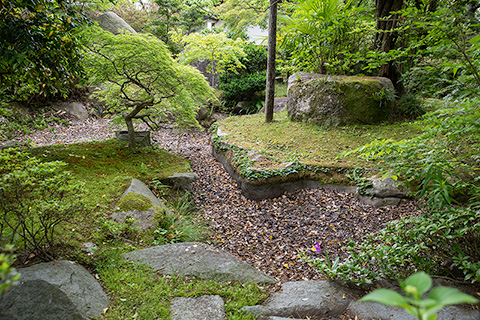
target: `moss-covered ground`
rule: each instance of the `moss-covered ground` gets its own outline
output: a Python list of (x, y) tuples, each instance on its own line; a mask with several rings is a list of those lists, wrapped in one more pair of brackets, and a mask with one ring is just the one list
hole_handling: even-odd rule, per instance
[[(230, 146), (231, 151), (226, 153), (239, 173), (247, 174), (246, 178), (250, 178), (246, 170), (242, 166), (259, 171), (277, 170), (279, 176), (283, 175), (279, 169), (287, 163), (299, 163), (312, 168), (320, 174), (332, 169), (338, 172), (344, 172), (358, 168), (371, 168), (372, 164), (351, 155), (346, 157), (340, 156), (343, 152), (349, 151), (376, 140), (388, 139), (399, 140), (413, 137), (421, 133), (422, 128), (414, 123), (402, 122), (375, 125), (349, 126), (334, 128), (324, 128), (306, 123), (290, 121), (286, 111), (275, 114), (273, 123), (265, 123), (263, 114), (227, 118), (219, 123), (220, 132), (226, 135), (216, 138), (224, 145)], [(245, 153), (249, 156), (239, 157), (239, 152)]]
[[(95, 142), (67, 145), (58, 145), (29, 149), (31, 154), (45, 161), (62, 161), (67, 163), (66, 169), (72, 173), (72, 183), (84, 183), (84, 210), (80, 210), (72, 222), (57, 228), (57, 237), (56, 258), (76, 261), (88, 268), (93, 274), (97, 274), (110, 299), (110, 305), (102, 319), (170, 319), (170, 302), (175, 296), (196, 297), (207, 294), (219, 295), (224, 299), (227, 319), (254, 319), (239, 311), (243, 306), (261, 303), (267, 296), (268, 288), (252, 284), (243, 284), (235, 282), (223, 283), (176, 276), (164, 276), (146, 267), (134, 265), (120, 257), (123, 253), (150, 246), (176, 242), (204, 240), (208, 230), (199, 217), (190, 195), (177, 192), (155, 180), (170, 175), (174, 172), (190, 172), (190, 165), (188, 161), (159, 149), (147, 148), (129, 149), (124, 142), (113, 140), (100, 142)], [(147, 234), (141, 234), (127, 223), (116, 223), (108, 218), (118, 204), (118, 200), (133, 178), (137, 178), (147, 183), (157, 196), (164, 199), (170, 212), (159, 221), (155, 230)], [(99, 248), (87, 250), (80, 249), (85, 242), (94, 242)]]

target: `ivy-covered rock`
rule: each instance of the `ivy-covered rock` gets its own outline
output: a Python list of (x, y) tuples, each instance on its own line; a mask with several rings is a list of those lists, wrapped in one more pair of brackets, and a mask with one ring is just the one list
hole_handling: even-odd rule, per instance
[(393, 112), (394, 89), (390, 80), (386, 78), (376, 77), (344, 76), (335, 76), (300, 72), (292, 75), (288, 81), (288, 97), (287, 106), (289, 117), (295, 121), (304, 121), (326, 127), (356, 124), (375, 124), (388, 120)]

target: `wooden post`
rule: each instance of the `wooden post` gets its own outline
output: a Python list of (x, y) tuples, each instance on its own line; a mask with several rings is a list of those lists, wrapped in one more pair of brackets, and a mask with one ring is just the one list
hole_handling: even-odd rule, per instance
[(269, 15), (268, 45), (267, 73), (266, 89), (265, 108), (265, 121), (269, 122), (273, 121), (274, 95), (275, 93), (275, 75), (276, 77), (275, 68), (276, 42), (277, 16), (277, 4), (278, 0), (270, 0)]

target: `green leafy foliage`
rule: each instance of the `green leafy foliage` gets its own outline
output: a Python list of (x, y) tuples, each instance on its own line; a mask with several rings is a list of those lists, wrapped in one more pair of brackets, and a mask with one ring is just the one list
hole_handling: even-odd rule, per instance
[(456, 98), (477, 97), (480, 84), (480, 67), (478, 60), (480, 49), (477, 36), (478, 32), (478, 21), (472, 20), (467, 11), (466, 3), (458, 1), (454, 2), (438, 2), (432, 6), (428, 1), (418, 6), (407, 6), (399, 12), (400, 20), (395, 31), (398, 36), (398, 48), (387, 52), (369, 51), (367, 55), (367, 64), (364, 69), (372, 73), (385, 63), (391, 62), (403, 70), (402, 83), (407, 91), (427, 97), (443, 98), (442, 97)]
[(403, 95), (395, 102), (396, 106), (396, 111), (401, 118), (411, 119), (415, 119), (425, 114), (426, 110), (423, 105), (422, 101), (415, 95), (410, 93), (408, 93)]
[(437, 287), (431, 290), (425, 299), (420, 298), (432, 287), (432, 279), (424, 272), (418, 272), (407, 278), (404, 282), (400, 280), (400, 284), (407, 297), (404, 297), (392, 290), (386, 289), (378, 289), (368, 294), (358, 301), (371, 301), (380, 303), (385, 305), (398, 306), (402, 308), (412, 315), (421, 320), (433, 320), (437, 318), (436, 313), (445, 306), (463, 303), (477, 303), (480, 301), (456, 289), (448, 287)]
[(214, 100), (213, 91), (200, 73), (192, 67), (180, 65), (173, 60), (168, 50), (161, 41), (150, 35), (128, 33), (115, 36), (97, 27), (92, 27), (84, 30), (84, 36), (88, 42), (88, 48), (83, 61), (85, 68), (88, 72), (90, 84), (103, 84), (94, 94), (105, 102), (111, 112), (122, 112), (129, 132), (129, 146), (135, 146), (133, 123), (131, 119), (141, 119), (149, 124), (153, 129), (155, 124), (163, 121), (172, 120), (180, 127), (199, 126), (195, 118), (198, 107), (210, 100)]
[(153, 245), (161, 245), (169, 243), (201, 241), (205, 239), (208, 233), (206, 225), (197, 218), (197, 210), (192, 195), (187, 193), (182, 196), (178, 196), (176, 200), (172, 202), (172, 208), (165, 213), (159, 220), (157, 228), (154, 231), (154, 236)]
[(248, 4), (237, 0), (226, 0), (221, 3), (216, 10), (220, 18), (224, 23), (222, 27), (230, 38), (240, 38), (247, 40), (246, 30), (251, 26), (260, 26), (267, 29), (268, 19), (268, 12), (269, 0), (253, 0), (248, 2)]
[(3, 0), (0, 4), (0, 61), (0, 95), (4, 101), (25, 101), (40, 97), (62, 95), (68, 95), (74, 86), (76, 79), (81, 76), (81, 70), (79, 62), (80, 54), (80, 43), (74, 29), (84, 21), (70, 1), (60, 0), (51, 1), (47, 0), (13, 0), (9, 1)]
[(369, 9), (362, 6), (356, 6), (353, 1), (333, 0), (303, 0), (285, 4), (286, 10), (288, 14), (280, 16), (280, 20), (284, 22), (284, 27), (280, 28), (281, 48), (284, 57), (283, 68), (289, 72), (304, 71), (333, 74), (351, 74), (358, 68), (358, 64), (369, 49), (374, 31), (374, 22), (371, 16), (367, 14)]
[(0, 152), (0, 212), (1, 216), (0, 223), (0, 240), (3, 245), (11, 243), (27, 252), (31, 252), (46, 260), (52, 257), (50, 251), (55, 242), (56, 235), (55, 230), (57, 226), (70, 220), (81, 208), (81, 184), (71, 184), (71, 174), (63, 168), (67, 164), (60, 162), (43, 162), (16, 149), (7, 149)]
[[(479, 111), (476, 100), (456, 108), (450, 107), (426, 114), (421, 122), (426, 131), (417, 137), (396, 142), (389, 140), (377, 141), (352, 151), (367, 159), (378, 160), (377, 165), (384, 168), (384, 176), (403, 180), (415, 195), (425, 200), (425, 206), (419, 214), (388, 223), (383, 230), (375, 234), (368, 235), (362, 244), (350, 243), (348, 249), (349, 257), (331, 269), (320, 261), (311, 261), (319, 270), (333, 278), (338, 277), (359, 283), (369, 282), (381, 278), (405, 277), (417, 270), (423, 270), (431, 274), (450, 275), (452, 265), (464, 272), (465, 280), (480, 281), (479, 245), (480, 223), (480, 208), (474, 199), (478, 199), (479, 186), (478, 169), (480, 165), (478, 150), (480, 143), (479, 124)], [(456, 201), (463, 201), (460, 207)]]
[(244, 67), (240, 60), (245, 54), (242, 48), (243, 41), (239, 39), (235, 40), (230, 39), (223, 33), (213, 33), (203, 34), (195, 33), (183, 38), (182, 40), (186, 45), (185, 49), (179, 57), (179, 61), (186, 65), (196, 61), (208, 60), (207, 72), (213, 75), (211, 84), (212, 88), (214, 84), (213, 81), (214, 77), (228, 70), (233, 71)]
[(267, 53), (263, 47), (248, 44), (243, 47), (245, 54), (239, 61), (245, 67), (239, 70), (227, 71), (219, 76), (219, 88), (223, 94), (222, 101), (225, 111), (229, 112), (234, 111), (236, 104), (240, 101), (252, 101), (248, 108), (237, 111), (238, 113), (245, 114), (255, 113), (259, 111), (254, 102), (263, 99), (255, 94), (260, 91), (264, 91), (266, 84), (266, 75)]
[(13, 250), (13, 246), (7, 244), (0, 254), (0, 297), (10, 289), (19, 278), (20, 276), (12, 265), (16, 257), (11, 253)]

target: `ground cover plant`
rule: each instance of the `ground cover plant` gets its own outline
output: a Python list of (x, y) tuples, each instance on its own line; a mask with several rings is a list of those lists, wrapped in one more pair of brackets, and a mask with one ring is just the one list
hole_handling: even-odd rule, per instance
[(133, 249), (119, 246), (99, 253), (98, 272), (111, 299), (110, 306), (103, 319), (125, 319), (129, 318), (148, 319), (169, 319), (170, 300), (174, 297), (197, 297), (203, 295), (219, 295), (225, 300), (225, 312), (228, 320), (252, 320), (256, 318), (251, 315), (247, 315), (240, 311), (241, 307), (260, 303), (267, 298), (267, 287), (262, 287), (255, 284), (244, 284), (236, 282), (228, 282), (222, 283), (211, 281), (204, 281), (192, 278), (187, 278), (174, 275), (162, 275), (147, 267), (134, 264), (121, 258), (121, 254)]
[[(292, 163), (296, 164), (294, 171), (307, 169), (315, 174), (331, 170), (339, 172), (344, 176), (338, 182), (348, 183), (349, 179), (344, 175), (357, 168), (371, 169), (372, 164), (355, 156), (344, 157), (342, 158), (337, 156), (343, 152), (357, 148), (373, 140), (380, 139), (387, 139), (400, 140), (418, 135), (422, 128), (412, 123), (401, 123), (387, 124), (380, 126), (353, 126), (329, 129), (303, 123), (289, 121), (286, 111), (276, 114), (275, 121), (270, 124), (265, 124), (261, 114), (227, 118), (217, 125), (223, 135), (214, 137), (214, 141), (218, 148), (223, 148), (225, 152), (229, 151), (234, 165), (243, 176), (250, 179), (261, 178), (288, 173), (297, 173), (284, 171), (285, 163)], [(257, 161), (253, 161), (247, 154), (252, 150), (261, 155)]]
[[(160, 149), (148, 148), (128, 148), (126, 142), (114, 140), (107, 141), (82, 143), (66, 145), (61, 144), (23, 150), (25, 157), (40, 163), (62, 163), (62, 169), (56, 172), (67, 172), (75, 183), (83, 182), (83, 210), (73, 212), (69, 220), (59, 224), (54, 234), (54, 243), (49, 252), (49, 258), (66, 259), (80, 262), (92, 272), (97, 274), (111, 300), (109, 308), (103, 319), (122, 319), (136, 317), (147, 319), (168, 319), (171, 299), (178, 296), (195, 297), (206, 294), (217, 294), (223, 297), (226, 303), (225, 309), (228, 319), (251, 319), (239, 311), (243, 306), (260, 303), (267, 297), (267, 287), (260, 287), (254, 284), (224, 283), (172, 276), (163, 276), (143, 266), (136, 266), (122, 259), (122, 254), (133, 250), (155, 245), (189, 241), (204, 241), (208, 233), (208, 226), (199, 219), (197, 210), (189, 193), (178, 193), (168, 186), (162, 184), (160, 180), (176, 172), (190, 172), (190, 163), (186, 160)], [(132, 226), (132, 221), (118, 223), (107, 218), (118, 204), (124, 206), (117, 201), (127, 187), (133, 177), (145, 181), (158, 196), (166, 202), (169, 211), (162, 214), (154, 230), (142, 234)], [(8, 277), (1, 287), (7, 289), (17, 275), (12, 269), (1, 269)], [(84, 242), (94, 242), (98, 247), (87, 251), (78, 250)], [(30, 255), (29, 263), (39, 260)], [(10, 256), (6, 256), (8, 264), (12, 262)]]
[(480, 281), (479, 244), (478, 240), (480, 232), (479, 181), (478, 172), (480, 164), (477, 150), (480, 144), (478, 100), (461, 102), (427, 114), (419, 121), (425, 129), (424, 133), (416, 137), (399, 141), (384, 140), (376, 141), (351, 151), (366, 159), (375, 160), (385, 176), (404, 181), (417, 198), (424, 200), (424, 206), (420, 214), (388, 223), (382, 231), (368, 235), (363, 243), (350, 242), (348, 247), (349, 257), (343, 261), (321, 258), (310, 260), (321, 272), (332, 278), (338, 277), (361, 284), (368, 283), (383, 278), (405, 277), (418, 270), (422, 270), (430, 274), (462, 278), (472, 282)]

